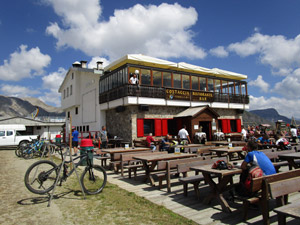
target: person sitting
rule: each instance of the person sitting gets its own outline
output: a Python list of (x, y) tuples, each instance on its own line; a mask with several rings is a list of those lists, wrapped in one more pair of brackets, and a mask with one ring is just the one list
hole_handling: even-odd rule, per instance
[(170, 151), (170, 147), (175, 143), (171, 140), (171, 136), (168, 134), (162, 139), (161, 144), (161, 150), (163, 151), (167, 151), (169, 152)]
[[(249, 175), (251, 175), (251, 179), (252, 178), (260, 176), (271, 175), (276, 173), (275, 166), (274, 168), (273, 164), (269, 158), (261, 151), (257, 151), (258, 146), (256, 142), (252, 140), (251, 140), (247, 142), (246, 148), (248, 153), (247, 154), (244, 160), (241, 165), (242, 173), (240, 177), (240, 182), (236, 188), (236, 190), (239, 195), (246, 196), (250, 196), (254, 194), (250, 192), (250, 184), (251, 180), (249, 180)], [(253, 171), (258, 171), (258, 173), (253, 173)]]
[(147, 147), (152, 148), (150, 149), (154, 152), (156, 149), (155, 141), (152, 135), (152, 133), (148, 133), (150, 134), (146, 137)]

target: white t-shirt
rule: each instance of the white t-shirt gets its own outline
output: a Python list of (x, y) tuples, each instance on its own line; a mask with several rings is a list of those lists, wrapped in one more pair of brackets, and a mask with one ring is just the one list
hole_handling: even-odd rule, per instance
[(247, 131), (244, 129), (243, 128), (241, 132), (243, 137), (246, 137), (247, 135)]
[(138, 78), (136, 77), (131, 76), (133, 77), (130, 78), (131, 84), (137, 84), (138, 82)]
[(291, 133), (293, 137), (297, 137), (297, 129), (295, 128), (291, 128)]
[(179, 129), (178, 135), (180, 138), (181, 139), (188, 139), (188, 135), (189, 135), (187, 131), (187, 129), (186, 131), (183, 127), (180, 131)]

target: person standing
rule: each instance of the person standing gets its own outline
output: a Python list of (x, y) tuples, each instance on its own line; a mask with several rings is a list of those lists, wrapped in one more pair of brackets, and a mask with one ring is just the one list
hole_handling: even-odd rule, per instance
[(101, 149), (106, 148), (107, 148), (108, 141), (108, 137), (106, 129), (106, 126), (102, 126), (102, 130), (100, 132), (100, 139), (101, 143), (100, 147)]
[(186, 129), (186, 125), (183, 125), (182, 129), (179, 130), (178, 135), (180, 143), (180, 145), (182, 141), (187, 141), (188, 143), (192, 143), (191, 142), (188, 131)]
[(247, 131), (243, 125), (242, 127), (242, 131), (241, 132), (242, 136), (242, 140), (245, 141), (247, 141)]
[(293, 142), (297, 142), (296, 141), (298, 135), (297, 134), (297, 130), (295, 126), (293, 125), (291, 125), (291, 130), (290, 130)]
[(137, 71), (136, 69), (135, 72), (131, 78), (130, 77), (129, 83), (134, 85), (138, 85), (139, 83), (139, 81), (137, 77), (139, 73), (138, 69)]
[(78, 148), (78, 138), (79, 134), (75, 127), (73, 125), (72, 130), (72, 147), (74, 150), (74, 155), (72, 156), (77, 156)]

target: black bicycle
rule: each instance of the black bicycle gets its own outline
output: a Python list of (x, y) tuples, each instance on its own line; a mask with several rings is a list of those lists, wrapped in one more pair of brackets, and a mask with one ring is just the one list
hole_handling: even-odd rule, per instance
[[(55, 186), (56, 180), (59, 179), (57, 184), (61, 186), (63, 181), (66, 181), (69, 176), (74, 172), (77, 167), (81, 165), (85, 165), (85, 167), (80, 178), (80, 182), (84, 192), (87, 194), (92, 195), (100, 193), (106, 185), (107, 177), (106, 172), (104, 168), (98, 165), (94, 165), (87, 152), (76, 157), (73, 160), (80, 158), (79, 162), (74, 164), (76, 168), (72, 168), (69, 172), (69, 167), (67, 164), (71, 163), (71, 161), (65, 161), (64, 158), (67, 155), (62, 153), (62, 147), (60, 147), (60, 153), (63, 163), (57, 165), (53, 162), (48, 160), (43, 160), (33, 163), (26, 171), (24, 180), (26, 186), (28, 190), (36, 194), (46, 194), (50, 192)], [(63, 174), (60, 177), (59, 174)]]

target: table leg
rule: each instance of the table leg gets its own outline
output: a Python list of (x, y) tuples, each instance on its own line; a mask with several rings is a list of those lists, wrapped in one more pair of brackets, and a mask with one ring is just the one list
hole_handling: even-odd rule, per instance
[(224, 197), (223, 196), (223, 192), (227, 190), (228, 188), (227, 184), (231, 181), (232, 177), (231, 176), (227, 176), (220, 178), (220, 180), (218, 184), (215, 183), (212, 178), (210, 174), (204, 172), (203, 175), (205, 179), (205, 180), (209, 185), (211, 189), (211, 193), (204, 199), (203, 203), (206, 204), (208, 204), (213, 200), (211, 199), (216, 198), (219, 202), (221, 206), (223, 211), (226, 212), (230, 213), (232, 212), (228, 203)]
[(295, 162), (294, 159), (287, 159), (288, 162), (290, 166), (295, 168), (296, 169), (300, 168), (299, 167)]
[(155, 186), (155, 183), (153, 177), (152, 178), (151, 173), (154, 169), (157, 164), (157, 162), (152, 162), (152, 164), (150, 165), (147, 163), (149, 162), (143, 161), (143, 166), (145, 170), (145, 175), (144, 182), (146, 183), (148, 180), (149, 179), (152, 186)]

